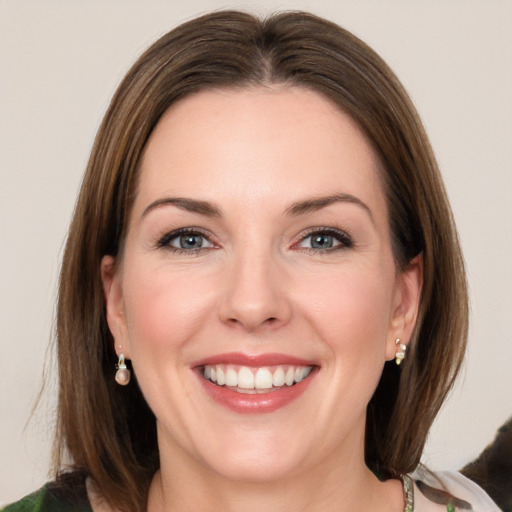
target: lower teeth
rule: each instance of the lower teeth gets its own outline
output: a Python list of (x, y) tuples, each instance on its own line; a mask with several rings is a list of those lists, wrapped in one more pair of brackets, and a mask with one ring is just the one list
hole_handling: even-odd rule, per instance
[[(285, 386), (280, 387), (276, 387), (261, 389), (255, 389), (257, 388), (250, 389), (246, 389), (238, 387), (228, 386), (219, 386), (226, 389), (240, 393), (245, 394), (262, 394), (277, 391), (284, 388)], [(289, 387), (291, 386), (287, 386), (285, 387)]]

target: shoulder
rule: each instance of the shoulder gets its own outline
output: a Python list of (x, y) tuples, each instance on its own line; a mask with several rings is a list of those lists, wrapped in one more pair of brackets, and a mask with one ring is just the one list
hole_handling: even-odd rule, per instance
[(16, 502), (1, 508), (0, 512), (93, 512), (87, 497), (87, 493), (85, 485), (85, 476), (81, 473), (71, 473), (61, 476), (58, 480), (47, 483), (40, 489)]
[(46, 492), (46, 484), (44, 487), (37, 491), (27, 496), (16, 502), (6, 506), (0, 510), (2, 512), (34, 512), (43, 510), (42, 505)]
[(433, 472), (421, 466), (410, 476), (414, 479), (416, 494), (419, 494), (417, 501), (420, 501), (425, 498), (431, 502), (439, 504), (447, 504), (448, 500), (452, 502), (455, 506), (455, 510), (471, 510), (475, 512), (501, 512), (498, 507), (483, 489), (457, 471), (449, 471)]

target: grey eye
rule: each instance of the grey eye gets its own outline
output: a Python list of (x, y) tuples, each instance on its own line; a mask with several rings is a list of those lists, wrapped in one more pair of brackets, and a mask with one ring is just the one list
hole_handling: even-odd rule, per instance
[(174, 250), (183, 251), (191, 251), (215, 247), (214, 244), (209, 240), (207, 236), (198, 231), (185, 229), (184, 230), (174, 231), (163, 236), (158, 242), (158, 247), (163, 248), (167, 247)]
[(182, 249), (197, 249), (203, 247), (205, 241), (204, 236), (198, 233), (186, 233), (175, 237), (169, 244), (174, 247), (178, 247)]
[(334, 228), (321, 228), (309, 231), (309, 233), (305, 233), (300, 241), (297, 245), (297, 247), (314, 252), (323, 252), (327, 253), (333, 251), (348, 249), (354, 246), (352, 238), (345, 232)]
[(300, 247), (308, 249), (319, 250), (328, 250), (337, 248), (341, 246), (348, 246), (348, 240), (344, 239), (343, 234), (332, 234), (328, 232), (322, 232), (320, 231), (311, 233), (303, 238), (299, 245)]
[(310, 247), (317, 249), (326, 249), (334, 247), (336, 241), (332, 235), (324, 234), (315, 234), (310, 236)]

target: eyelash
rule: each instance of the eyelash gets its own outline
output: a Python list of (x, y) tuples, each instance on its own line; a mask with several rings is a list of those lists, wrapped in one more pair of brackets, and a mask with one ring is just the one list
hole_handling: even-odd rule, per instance
[(208, 234), (200, 228), (181, 228), (167, 233), (158, 240), (156, 248), (169, 250), (177, 254), (196, 255), (202, 251), (210, 249), (215, 247), (203, 247), (188, 249), (170, 246), (170, 242), (182, 235), (198, 235), (202, 237), (210, 243), (214, 245), (210, 240)]
[[(323, 227), (319, 228), (312, 228), (302, 235), (298, 242), (294, 243), (292, 247), (296, 247), (310, 254), (324, 254), (352, 248), (354, 245), (353, 238), (346, 232), (330, 227)], [(215, 248), (215, 244), (210, 239), (207, 233), (203, 230), (199, 228), (181, 228), (167, 233), (157, 241), (157, 248), (169, 250), (177, 254), (196, 255), (205, 250)], [(200, 236), (209, 242), (214, 247), (203, 247), (188, 249), (171, 246), (170, 241), (184, 235)], [(311, 247), (302, 247), (301, 249), (299, 245), (314, 235), (324, 235), (332, 237), (340, 244), (323, 249)]]
[(314, 235), (324, 235), (331, 236), (339, 242), (339, 245), (332, 247), (323, 249), (311, 247), (303, 247), (302, 249), (311, 254), (324, 254), (352, 248), (354, 244), (353, 238), (345, 231), (343, 231), (330, 227), (323, 227), (321, 228), (312, 228), (302, 235), (299, 241), (294, 246), (302, 243), (306, 240)]

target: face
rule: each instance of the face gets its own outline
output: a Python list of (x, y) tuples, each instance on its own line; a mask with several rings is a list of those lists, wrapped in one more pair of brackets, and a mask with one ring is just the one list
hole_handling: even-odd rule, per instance
[(384, 362), (394, 357), (396, 337), (407, 343), (414, 326), (421, 278), (419, 264), (414, 264), (397, 276), (391, 246), (386, 200), (379, 178), (379, 164), (368, 142), (353, 120), (317, 93), (298, 88), (258, 88), (202, 92), (178, 102), (166, 112), (151, 136), (142, 159), (140, 181), (129, 224), (122, 261), (115, 265), (109, 256), (102, 263), (108, 320), (118, 351), (130, 358), (140, 386), (157, 419), (161, 458), (181, 466), (238, 480), (274, 480), (321, 467), (325, 471), (347, 457), (363, 461), (366, 406), (379, 380)]

